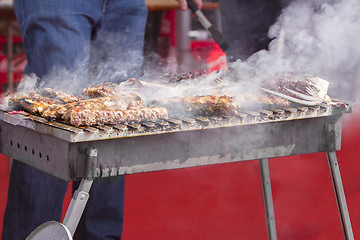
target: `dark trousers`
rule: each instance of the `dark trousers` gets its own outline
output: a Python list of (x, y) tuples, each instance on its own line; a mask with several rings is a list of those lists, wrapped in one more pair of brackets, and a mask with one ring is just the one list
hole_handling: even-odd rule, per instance
[(227, 51), (227, 57), (230, 62), (238, 60), (238, 59), (245, 60), (250, 56), (256, 52), (263, 49), (267, 49), (271, 39), (268, 35), (269, 27), (274, 24), (277, 18), (280, 14), (284, 5), (281, 0), (220, 0), (220, 6), (222, 25), (222, 29), (224, 36), (230, 47)]

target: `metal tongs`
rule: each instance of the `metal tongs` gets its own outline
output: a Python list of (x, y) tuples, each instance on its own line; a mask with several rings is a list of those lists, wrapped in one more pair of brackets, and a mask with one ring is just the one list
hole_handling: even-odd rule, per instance
[(321, 78), (312, 76), (311, 77), (307, 77), (308, 83), (304, 90), (304, 92), (300, 92), (284, 87), (281, 92), (261, 87), (262, 90), (266, 92), (279, 97), (284, 98), (295, 103), (296, 103), (308, 106), (313, 106), (318, 105), (324, 102), (331, 103), (331, 100), (327, 93), (329, 82)]
[(193, 0), (187, 0), (188, 7), (190, 8), (201, 24), (205, 29), (206, 31), (210, 33), (214, 40), (224, 52), (229, 48), (229, 46), (227, 42), (225, 41), (222, 33), (213, 27), (213, 26), (210, 22), (205, 16), (202, 12), (197, 6)]

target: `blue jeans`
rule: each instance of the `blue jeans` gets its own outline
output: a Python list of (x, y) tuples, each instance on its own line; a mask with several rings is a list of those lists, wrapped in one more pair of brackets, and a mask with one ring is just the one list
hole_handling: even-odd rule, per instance
[[(147, 10), (144, 0), (14, 0), (15, 11), (23, 39), (23, 45), (27, 60), (25, 74), (35, 74), (39, 79), (37, 84), (41, 87), (49, 86), (75, 93), (90, 84), (108, 81), (119, 82), (131, 77), (139, 77), (142, 61), (143, 41)], [(40, 171), (18, 161), (14, 160), (11, 172), (7, 205), (4, 217), (2, 240), (24, 240), (31, 231), (44, 222), (51, 220), (61, 221), (62, 203), (68, 183)], [(81, 220), (75, 234), (74, 239), (98, 240), (117, 239), (121, 238), (123, 220), (124, 176), (104, 179), (95, 179), (90, 191), (90, 197)]]
[(141, 71), (144, 34), (147, 15), (147, 9), (144, 0), (45, 0), (14, 0), (14, 6), (16, 15), (23, 39), (23, 45), (28, 63), (25, 69), (25, 73), (35, 73), (40, 79), (41, 86), (56, 87), (67, 91), (81, 90), (89, 85), (106, 81), (120, 82), (132, 77), (138, 77)]

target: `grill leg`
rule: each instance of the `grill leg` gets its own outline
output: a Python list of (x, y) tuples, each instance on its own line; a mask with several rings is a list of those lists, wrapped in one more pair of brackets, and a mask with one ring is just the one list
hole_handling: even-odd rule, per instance
[(268, 237), (269, 240), (275, 240), (277, 239), (276, 228), (274, 210), (273, 200), (272, 196), (271, 183), (269, 167), (268, 159), (261, 159), (259, 160), (260, 164), (261, 177), (263, 194), (265, 207), (266, 221), (267, 225)]
[(337, 160), (336, 153), (334, 152), (327, 152), (327, 157), (334, 189), (338, 208), (344, 236), (346, 240), (352, 240), (354, 239), (354, 235), (353, 235), (351, 223), (348, 210), (344, 191), (341, 178), (339, 167)]
[(94, 171), (93, 172), (98, 156), (97, 149), (93, 148), (86, 149), (87, 161), (87, 168), (85, 173), (85, 177), (81, 181), (78, 189), (74, 193), (64, 219), (63, 223), (68, 229), (72, 236), (73, 236), (81, 218), (82, 214), (84, 210), (89, 197), (89, 193), (94, 177), (93, 175)]
[(89, 193), (93, 180), (82, 179), (79, 187), (75, 192), (72, 198), (69, 206), (63, 221), (63, 224), (67, 227), (73, 237), (74, 234), (81, 217), (84, 210), (89, 197)]

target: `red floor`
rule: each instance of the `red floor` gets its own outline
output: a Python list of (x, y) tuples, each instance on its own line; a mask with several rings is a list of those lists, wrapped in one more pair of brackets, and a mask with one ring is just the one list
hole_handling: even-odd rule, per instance
[[(137, 174), (127, 176), (126, 183), (125, 208), (125, 219), (123, 239), (128, 240), (144, 239), (151, 240), (165, 240), (190, 239), (202, 240), (267, 239), (265, 216), (263, 204), (258, 161), (249, 161), (248, 162), (225, 164), (176, 170)], [(343, 239), (340, 223), (326, 159), (324, 152), (309, 155), (270, 159), (270, 166), (278, 236), (278, 240), (333, 240)], [(360, 183), (359, 178), (360, 164), (357, 158), (359, 154), (360, 126), (358, 119), (360, 111), (345, 116), (342, 149), (337, 155), (339, 163), (351, 218), (355, 239), (360, 238)], [(0, 215), (4, 212), (8, 179), (8, 162), (4, 159), (0, 159), (0, 189), (1, 193), (0, 208)], [(68, 193), (66, 199), (68, 203), (70, 197)]]

